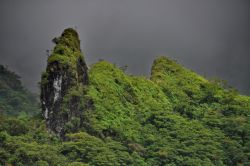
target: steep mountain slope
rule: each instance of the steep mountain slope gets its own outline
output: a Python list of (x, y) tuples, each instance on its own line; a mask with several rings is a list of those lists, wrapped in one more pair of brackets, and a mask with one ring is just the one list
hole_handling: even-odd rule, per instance
[[(110, 137), (116, 140), (123, 142), (135, 152), (141, 155), (144, 160), (144, 164), (153, 165), (160, 165), (169, 163), (181, 165), (189, 163), (196, 163), (202, 165), (206, 163), (215, 164), (223, 163), (223, 148), (220, 141), (224, 136), (223, 134), (210, 131), (197, 120), (190, 120), (185, 118), (173, 111), (173, 107), (168, 98), (161, 90), (161, 88), (149, 80), (126, 75), (118, 68), (113, 65), (106, 62), (101, 62), (91, 67), (90, 76), (90, 84), (88, 93), (89, 97), (93, 99), (94, 109), (84, 113), (84, 117), (89, 121), (85, 121), (91, 128), (90, 133), (96, 133), (102, 137)], [(199, 154), (202, 148), (204, 154)], [(202, 158), (196, 157), (191, 156), (199, 156)], [(89, 131), (90, 127), (86, 127)], [(205, 145), (210, 144), (210, 146)]]
[(36, 96), (25, 89), (22, 85), (19, 76), (5, 68), (4, 66), (0, 65), (0, 114), (13, 115), (18, 115), (23, 114), (32, 115), (36, 114), (40, 111), (39, 108), (38, 101)]
[(208, 81), (191, 71), (184, 68), (180, 65), (164, 57), (160, 57), (154, 61), (151, 79), (160, 86), (173, 105), (173, 111), (178, 113), (188, 119), (195, 119), (200, 121), (204, 126), (210, 130), (225, 134), (225, 139), (219, 141), (222, 143), (225, 155), (225, 159), (224, 163), (228, 165), (235, 165), (242, 163), (249, 164), (250, 140), (250, 122), (249, 124), (250, 116), (250, 97), (239, 95), (236, 90), (231, 88), (223, 82), (214, 80)]
[(52, 54), (48, 57), (48, 64), (46, 70), (42, 75), (41, 88), (41, 97), (42, 109), (43, 115), (46, 120), (47, 126), (50, 130), (58, 134), (58, 135), (63, 136), (67, 129), (66, 126), (72, 123), (80, 124), (81, 119), (80, 118), (82, 106), (80, 103), (80, 99), (84, 92), (84, 85), (87, 85), (88, 81), (87, 68), (80, 49), (80, 41), (77, 32), (70, 28), (65, 30), (59, 38), (54, 38), (53, 40), (56, 45), (54, 49)]
[[(118, 67), (106, 61), (101, 61), (91, 66), (88, 72), (78, 72), (76, 65), (78, 56), (74, 56), (70, 45), (62, 43), (55, 39), (57, 44), (52, 54), (49, 58), (46, 72), (42, 77), (41, 87), (43, 91), (41, 98), (44, 103), (42, 112), (47, 125), (47, 130), (42, 119), (22, 119), (3, 117), (0, 122), (0, 164), (25, 165), (118, 165), (150, 166), (163, 165), (250, 165), (250, 98), (242, 95), (222, 82), (213, 80), (207, 80), (166, 57), (160, 57), (155, 60), (152, 67), (152, 73), (150, 79), (128, 75)], [(69, 80), (73, 80), (73, 84), (60, 89), (58, 104), (53, 103), (58, 88), (54, 84), (56, 78), (64, 72), (72, 74), (63, 74), (61, 85), (65, 84)], [(68, 33), (71, 42), (79, 44), (78, 36), (72, 28), (64, 31)], [(58, 134), (58, 130), (55, 130), (56, 126), (63, 128), (63, 137), (59, 133), (60, 139), (52, 133)], [(83, 57), (80, 65), (87, 71)], [(87, 82), (79, 81), (78, 77), (87, 78)], [(46, 116), (46, 107), (51, 113), (50, 117)], [(63, 51), (57, 53), (58, 44)], [(54, 62), (62, 67), (54, 67)], [(74, 103), (68, 101), (75, 98)], [(51, 128), (51, 122), (55, 128)]]

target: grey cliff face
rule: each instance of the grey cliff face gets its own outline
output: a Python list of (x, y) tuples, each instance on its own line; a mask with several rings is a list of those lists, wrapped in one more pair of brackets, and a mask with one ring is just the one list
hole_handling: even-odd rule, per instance
[(46, 70), (42, 75), (41, 82), (41, 93), (42, 113), (45, 120), (46, 120), (47, 128), (51, 131), (57, 134), (58, 136), (63, 137), (66, 131), (71, 130), (69, 131), (76, 130), (80, 127), (81, 123), (81, 114), (85, 107), (80, 100), (85, 100), (81, 97), (84, 95), (87, 84), (88, 84), (88, 69), (80, 49), (80, 43), (78, 35), (76, 31), (70, 28), (65, 30), (64, 31), (61, 37), (53, 39), (53, 41), (56, 45), (52, 53), (48, 58), (48, 62)]

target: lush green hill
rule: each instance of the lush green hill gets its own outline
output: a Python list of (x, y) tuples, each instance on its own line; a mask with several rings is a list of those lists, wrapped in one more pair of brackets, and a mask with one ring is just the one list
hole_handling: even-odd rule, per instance
[[(64, 124), (66, 136), (60, 139), (46, 129), (45, 121), (38, 117), (34, 118), (28, 118), (0, 117), (0, 164), (52, 166), (57, 165), (69, 165), (73, 166), (90, 165), (127, 165), (142, 166), (171, 165), (205, 165), (250, 165), (250, 98), (242, 95), (221, 81), (208, 80), (187, 69), (166, 57), (159, 57), (153, 62), (151, 79), (128, 75), (118, 67), (106, 61), (101, 61), (91, 66), (88, 72), (88, 84), (83, 87), (84, 93), (78, 89), (72, 88), (64, 94), (67, 98), (62, 101), (81, 98), (76, 107), (82, 109), (82, 114), (78, 117), (74, 116)], [(65, 102), (66, 107), (72, 108), (69, 102)], [(52, 59), (59, 63), (61, 59)], [(63, 51), (60, 56), (64, 55)]]
[(249, 97), (240, 95), (236, 90), (228, 86), (225, 82), (216, 80), (208, 81), (191, 71), (184, 68), (180, 65), (164, 57), (160, 57), (153, 63), (151, 80), (160, 86), (165, 94), (170, 100), (173, 105), (173, 112), (178, 112), (183, 117), (187, 119), (199, 121), (202, 125), (214, 133), (218, 133), (222, 134), (224, 138), (220, 139), (216, 139), (221, 143), (224, 153), (224, 164), (229, 165), (236, 165), (240, 163), (249, 164), (250, 150), (250, 101)]
[(39, 113), (39, 106), (37, 98), (34, 94), (31, 93), (22, 86), (19, 76), (5, 68), (4, 66), (0, 65), (0, 114), (15, 115), (25, 114), (29, 115), (33, 115)]

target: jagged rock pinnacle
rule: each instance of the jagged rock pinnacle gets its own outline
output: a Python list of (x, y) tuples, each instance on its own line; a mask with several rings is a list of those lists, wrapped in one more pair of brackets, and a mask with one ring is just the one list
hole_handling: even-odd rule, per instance
[(41, 82), (41, 94), (42, 114), (46, 121), (47, 127), (49, 130), (57, 134), (62, 137), (66, 131), (71, 130), (75, 130), (80, 127), (81, 121), (80, 116), (85, 107), (81, 103), (82, 97), (84, 94), (84, 88), (88, 83), (88, 79), (87, 66), (82, 55), (80, 47), (80, 41), (77, 33), (73, 28), (69, 28), (64, 30), (61, 36), (52, 40), (56, 44), (51, 55), (48, 58), (48, 62), (46, 70), (42, 75)]

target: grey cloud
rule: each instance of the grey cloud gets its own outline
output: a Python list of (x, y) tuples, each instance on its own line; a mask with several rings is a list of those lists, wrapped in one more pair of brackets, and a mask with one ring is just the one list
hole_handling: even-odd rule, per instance
[(7, 65), (22, 76), (24, 84), (30, 89), (34, 91), (38, 91), (37, 84), (39, 80), (41, 71), (45, 69), (46, 61), (46, 50), (53, 48), (53, 44), (49, 41), (55, 36), (59, 36), (63, 29), (69, 27), (76, 27), (80, 34), (82, 45), (88, 64), (92, 64), (100, 59), (105, 59), (110, 61), (119, 65), (128, 65), (128, 72), (140, 75), (149, 75), (152, 62), (155, 57), (162, 54), (170, 56), (186, 66), (201, 74), (209, 77), (216, 76), (226, 80), (232, 85), (236, 87), (244, 94), (250, 94), (250, 78), (248, 72), (250, 69), (249, 61), (250, 57), (250, 17), (250, 2), (246, 0), (148, 0), (75, 0), (68, 1), (64, 0), (25, 0), (21, 1), (15, 0), (1, 0), (0, 5), (0, 18), (1, 22), (0, 31), (1, 39), (0, 37), (1, 64)]

